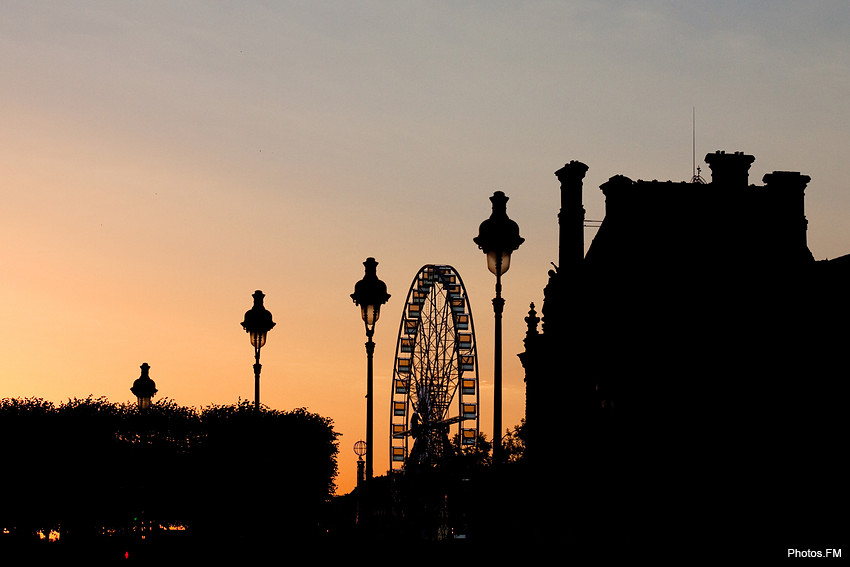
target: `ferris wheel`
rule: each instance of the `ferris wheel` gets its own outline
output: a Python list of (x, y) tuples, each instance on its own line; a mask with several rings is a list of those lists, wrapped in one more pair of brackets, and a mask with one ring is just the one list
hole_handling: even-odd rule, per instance
[(420, 269), (410, 286), (400, 324), (393, 373), (390, 435), (391, 471), (403, 470), (407, 464), (433, 465), (455, 450), (450, 441), (450, 432), (454, 431), (463, 447), (474, 447), (477, 441), (479, 423), (478, 372), (477, 355), (472, 315), (466, 291), (458, 272), (452, 266), (428, 264)]

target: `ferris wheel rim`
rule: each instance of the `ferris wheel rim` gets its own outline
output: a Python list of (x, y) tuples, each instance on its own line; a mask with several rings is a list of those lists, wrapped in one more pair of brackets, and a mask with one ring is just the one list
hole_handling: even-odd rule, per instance
[[(442, 316), (450, 315), (453, 347), (450, 362), (456, 365), (456, 376), (453, 377), (452, 391), (446, 396), (443, 390), (436, 392), (448, 400), (440, 420), (426, 422), (430, 428), (442, 427), (457, 424), (457, 435), (462, 446), (476, 445), (480, 429), (480, 414), (479, 369), (472, 308), (466, 288), (458, 271), (451, 264), (425, 264), (417, 272), (410, 285), (400, 320), (394, 362), (391, 396), (390, 421), (390, 471), (399, 470), (394, 468), (400, 461), (402, 470), (413, 449), (409, 447), (413, 418), (422, 408), (421, 392), (417, 392), (415, 402), (413, 394), (414, 352), (421, 337), (418, 331), (427, 325), (420, 325), (422, 314), (419, 307), (411, 309), (412, 305), (422, 305), (429, 296), (432, 302), (436, 302), (439, 295), (444, 303), (439, 308)], [(404, 373), (399, 369), (403, 361), (407, 366), (407, 378), (398, 378)], [(441, 375), (439, 383), (441, 388), (452, 381)], [(406, 324), (414, 329), (412, 341), (406, 331)], [(441, 286), (442, 292), (431, 294), (432, 288), (437, 285)], [(428, 329), (430, 333), (434, 326), (429, 318)], [(400, 383), (405, 383), (405, 392), (400, 391)], [(430, 387), (434, 384), (430, 383), (425, 393), (430, 396)], [(403, 349), (406, 339), (410, 350)], [(413, 410), (418, 401), (420, 410)], [(427, 409), (432, 409), (430, 402), (426, 402)], [(403, 352), (410, 353), (410, 357), (402, 356)], [(433, 310), (428, 310), (429, 317), (433, 316)], [(472, 427), (463, 428), (464, 422)], [(416, 311), (417, 315), (411, 316), (411, 311)], [(452, 305), (448, 305), (448, 299), (452, 299)], [(452, 407), (458, 408), (454, 413)]]

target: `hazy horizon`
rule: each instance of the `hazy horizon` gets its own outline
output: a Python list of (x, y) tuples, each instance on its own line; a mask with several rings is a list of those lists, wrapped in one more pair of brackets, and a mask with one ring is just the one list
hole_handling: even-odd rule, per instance
[(493, 278), (472, 239), (490, 211), (489, 197), (497, 189), (508, 194), (508, 212), (525, 238), (504, 281), (504, 428), (511, 428), (523, 418), (525, 388), (519, 359), (529, 303), (541, 304), (550, 262), (557, 261), (558, 181), (552, 173), (572, 159), (589, 165), (583, 194), (589, 220), (605, 216), (600, 184), (617, 173), (635, 179), (688, 180), (706, 153), (722, 150), (754, 154), (750, 183), (775, 170), (799, 171), (812, 177), (806, 192), (809, 246), (817, 260), (850, 253), (850, 202), (844, 168), (850, 110), (850, 6), (843, 2), (710, 2), (678, 7), (666, 2), (337, 3), (333, 2), (26, 2), (6, 0), (0, 28), (2, 103), (6, 113), (0, 155), (4, 201), (2, 307), (2, 397), (41, 397), (56, 402), (90, 395), (130, 401), (130, 387), (146, 361), (161, 396), (194, 407), (253, 399), (253, 351), (240, 323), (257, 288), (277, 323), (262, 351), (261, 400), (274, 409), (304, 408), (332, 419), (340, 438), (339, 494), (355, 486), (354, 442), (365, 437), (366, 365), (363, 324), (350, 296), (370, 255), (391, 295), (375, 333), (375, 475), (387, 470), (390, 382), (403, 300), (420, 266), (433, 263), (454, 265), (465, 281), (475, 321), (482, 386), (481, 431), (492, 437)]

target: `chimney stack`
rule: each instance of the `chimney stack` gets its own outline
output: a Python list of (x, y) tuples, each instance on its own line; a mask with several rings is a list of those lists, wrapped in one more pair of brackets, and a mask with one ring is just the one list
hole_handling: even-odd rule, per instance
[(584, 232), (585, 212), (582, 199), (582, 193), (583, 179), (588, 169), (587, 165), (578, 161), (572, 160), (555, 173), (561, 185), (561, 209), (558, 215), (559, 223), (559, 270), (563, 270), (568, 266), (580, 265), (584, 258)]
[(737, 152), (729, 154), (723, 151), (716, 151), (716, 153), (705, 155), (705, 161), (710, 167), (712, 174), (712, 184), (721, 185), (734, 190), (744, 189), (749, 185), (748, 180), (748, 172), (751, 165), (755, 160), (754, 156), (745, 154), (742, 152)]
[(807, 262), (813, 259), (807, 244), (807, 226), (808, 222), (805, 215), (804, 198), (805, 189), (811, 178), (798, 172), (782, 171), (774, 171), (763, 176), (765, 188), (769, 193), (772, 207), (771, 214), (773, 225), (770, 231), (772, 241), (781, 254), (796, 261)]

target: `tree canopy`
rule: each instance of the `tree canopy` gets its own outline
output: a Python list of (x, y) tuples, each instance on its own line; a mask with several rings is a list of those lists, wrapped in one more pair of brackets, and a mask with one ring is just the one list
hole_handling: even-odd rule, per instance
[(0, 530), (8, 538), (25, 540), (50, 530), (60, 531), (62, 541), (79, 541), (109, 533), (128, 534), (160, 526), (179, 525), (200, 537), (258, 538), (273, 532), (279, 537), (297, 537), (316, 529), (320, 508), (335, 490), (338, 444), (331, 420), (301, 408), (286, 412), (263, 408), (259, 412), (247, 401), (198, 409), (182, 407), (170, 400), (163, 399), (142, 411), (133, 404), (111, 403), (104, 398), (71, 399), (59, 405), (38, 398), (0, 399), (0, 450), (5, 458), (0, 477), (6, 496), (0, 511)]

